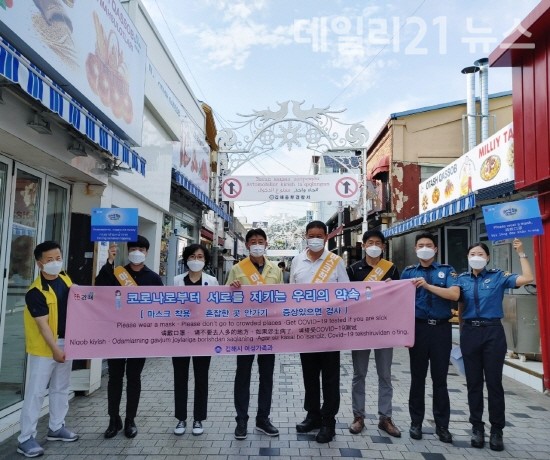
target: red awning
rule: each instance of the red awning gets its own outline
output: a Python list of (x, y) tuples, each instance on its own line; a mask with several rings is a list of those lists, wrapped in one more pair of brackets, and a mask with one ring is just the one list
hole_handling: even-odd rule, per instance
[(377, 175), (381, 173), (387, 172), (389, 171), (390, 163), (389, 157), (390, 156), (386, 155), (381, 158), (380, 158), (376, 164), (370, 171), (366, 177), (370, 180), (374, 179)]
[(225, 242), (224, 238), (218, 236), (218, 245), (223, 247), (224, 246), (224, 242)]
[(327, 238), (330, 239), (343, 233), (344, 225), (341, 225), (328, 234)]
[(212, 231), (211, 233), (211, 231), (204, 228), (201, 228), (200, 237), (210, 241), (213, 241), (214, 236)]

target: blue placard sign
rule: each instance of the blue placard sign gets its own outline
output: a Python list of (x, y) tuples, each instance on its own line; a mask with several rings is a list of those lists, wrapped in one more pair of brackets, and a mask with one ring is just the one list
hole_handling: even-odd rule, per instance
[(138, 208), (92, 208), (91, 213), (91, 241), (104, 241), (121, 242), (136, 241), (138, 233)]
[(494, 205), (490, 205), (482, 207), (487, 233), (490, 240), (499, 240), (524, 236), (531, 236), (543, 234), (542, 221), (537, 198), (529, 198), (523, 200)]

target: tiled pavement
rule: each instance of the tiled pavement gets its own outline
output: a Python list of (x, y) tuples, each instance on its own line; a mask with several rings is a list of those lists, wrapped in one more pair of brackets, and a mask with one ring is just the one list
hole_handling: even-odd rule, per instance
[[(388, 436), (377, 429), (377, 388), (375, 367), (373, 357), (367, 383), (368, 422), (366, 431), (359, 435), (350, 434), (347, 427), (351, 419), (351, 387), (352, 368), (350, 352), (342, 352), (341, 387), (341, 405), (337, 420), (337, 437), (327, 445), (316, 444), (313, 435), (296, 434), (295, 425), (305, 416), (302, 407), (303, 388), (299, 355), (278, 355), (276, 362), (272, 414), (273, 423), (281, 430), (279, 438), (271, 438), (253, 431), (257, 389), (257, 367), (254, 363), (248, 439), (236, 441), (233, 435), (235, 425), (232, 393), (235, 364), (235, 357), (214, 357), (211, 365), (208, 421), (204, 422), (205, 432), (202, 436), (193, 436), (189, 432), (179, 437), (172, 434), (174, 428), (171, 360), (166, 358), (148, 359), (143, 375), (143, 388), (139, 412), (136, 421), (139, 431), (136, 438), (129, 440), (121, 433), (115, 438), (107, 440), (102, 437), (108, 421), (106, 414), (106, 377), (101, 389), (88, 397), (78, 396), (71, 401), (66, 425), (81, 434), (81, 439), (73, 443), (49, 442), (45, 440), (47, 417), (40, 419), (38, 440), (44, 445), (47, 459), (137, 459), (158, 460), (181, 458), (197, 460), (256, 460), (279, 459), (355, 458), (451, 460), (478, 458), (550, 459), (550, 398), (508, 378), (504, 380), (507, 408), (507, 423), (504, 452), (492, 452), (489, 448), (475, 449), (470, 447), (465, 380), (450, 366), (449, 384), (452, 411), (450, 429), (454, 437), (453, 445), (441, 443), (435, 436), (431, 408), (431, 382), (428, 377), (427, 400), (427, 418), (424, 422), (424, 438), (418, 442), (410, 439), (408, 433), (409, 420), (407, 402), (410, 374), (408, 368), (408, 352), (404, 349), (396, 349), (394, 357), (394, 420), (404, 433), (399, 439)], [(14, 435), (0, 445), (0, 459), (24, 458), (15, 453), (17, 441)], [(190, 382), (190, 414), (192, 410), (193, 386)]]

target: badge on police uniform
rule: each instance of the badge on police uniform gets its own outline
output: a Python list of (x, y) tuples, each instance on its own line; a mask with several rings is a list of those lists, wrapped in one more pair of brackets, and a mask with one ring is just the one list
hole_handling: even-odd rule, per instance
[(441, 270), (438, 274), (438, 276), (440, 279), (444, 279), (445, 277), (445, 273), (442, 271)]

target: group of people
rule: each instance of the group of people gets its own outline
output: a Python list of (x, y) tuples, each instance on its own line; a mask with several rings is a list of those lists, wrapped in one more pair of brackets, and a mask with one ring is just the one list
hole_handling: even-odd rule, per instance
[[(313, 220), (306, 227), (306, 249), (292, 260), (288, 283), (309, 283), (383, 281), (409, 279), (416, 286), (415, 309), (415, 343), (409, 349), (411, 376), (409, 396), (410, 438), (422, 439), (422, 425), (425, 414), (425, 383), (429, 366), (433, 385), (433, 414), (436, 425), (436, 434), (442, 442), (452, 443), (452, 436), (449, 430), (450, 410), (447, 377), (452, 340), (451, 309), (457, 301), (461, 326), (460, 341), (465, 369), (472, 430), (471, 446), (481, 448), (485, 445), (483, 383), (487, 385), (491, 429), (489, 441), (491, 450), (500, 451), (504, 449), (502, 433), (505, 423), (502, 371), (507, 347), (501, 320), (503, 316), (502, 300), (506, 289), (516, 288), (532, 282), (533, 274), (521, 241), (514, 239), (513, 246), (520, 258), (521, 275), (486, 268), (490, 255), (488, 247), (482, 243), (472, 244), (467, 253), (470, 271), (458, 275), (451, 266), (437, 263), (437, 242), (429, 232), (416, 235), (415, 249), (419, 262), (404, 269), (401, 275), (395, 265), (383, 257), (386, 246), (385, 236), (377, 230), (367, 231), (363, 236), (364, 258), (346, 268), (344, 260), (325, 248), (328, 237), (326, 224)], [(26, 293), (25, 324), (26, 344), (30, 365), (21, 417), (21, 429), (17, 451), (27, 457), (38, 457), (45, 451), (36, 440), (36, 427), (45, 394), (48, 388), (50, 401), (48, 440), (72, 442), (79, 436), (64, 426), (67, 411), (71, 363), (64, 358), (64, 339), (68, 293), (72, 281), (62, 269), (62, 253), (58, 243), (47, 241), (35, 247), (34, 256), (41, 273)], [(336, 419), (340, 403), (340, 351), (300, 353), (305, 392), (304, 401), (305, 419), (295, 426), (298, 434), (318, 430), (315, 438), (318, 443), (328, 443), (334, 438)], [(107, 387), (109, 424), (104, 434), (105, 438), (112, 438), (123, 429), (126, 437), (134, 438), (138, 431), (135, 421), (141, 392), (141, 374), (146, 358), (108, 359), (109, 378)], [(173, 357), (175, 416), (177, 420), (174, 435), (186, 433), (189, 368), (192, 358), (195, 384), (192, 435), (202, 435), (202, 423), (207, 417), (209, 356)], [(267, 237), (263, 229), (250, 229), (244, 239), (250, 255), (231, 268), (226, 283), (230, 286), (283, 284), (284, 268), (266, 258)], [(116, 244), (109, 248), (108, 259), (96, 278), (96, 285), (105, 286), (127, 285), (128, 276), (138, 286), (161, 286), (161, 277), (144, 265), (150, 241), (140, 235), (137, 240), (128, 244), (128, 265), (115, 268)], [(392, 419), (393, 386), (391, 380), (393, 348), (374, 350), (378, 382), (378, 428), (395, 437), (402, 434)], [(279, 431), (270, 420), (275, 354), (259, 354), (258, 358), (259, 386), (255, 429), (269, 436), (279, 436)], [(252, 367), (255, 355), (238, 355), (234, 386), (234, 400), (236, 415), (235, 439), (242, 440), (247, 438)], [(353, 350), (352, 409), (354, 415), (348, 431), (356, 435), (365, 428), (365, 381), (369, 367), (370, 350)], [(203, 271), (210, 258), (207, 248), (198, 243), (185, 247), (183, 259), (188, 271), (172, 280), (175, 286), (218, 285), (218, 280)], [(124, 374), (127, 380), (125, 421), (123, 425), (120, 410)]]

